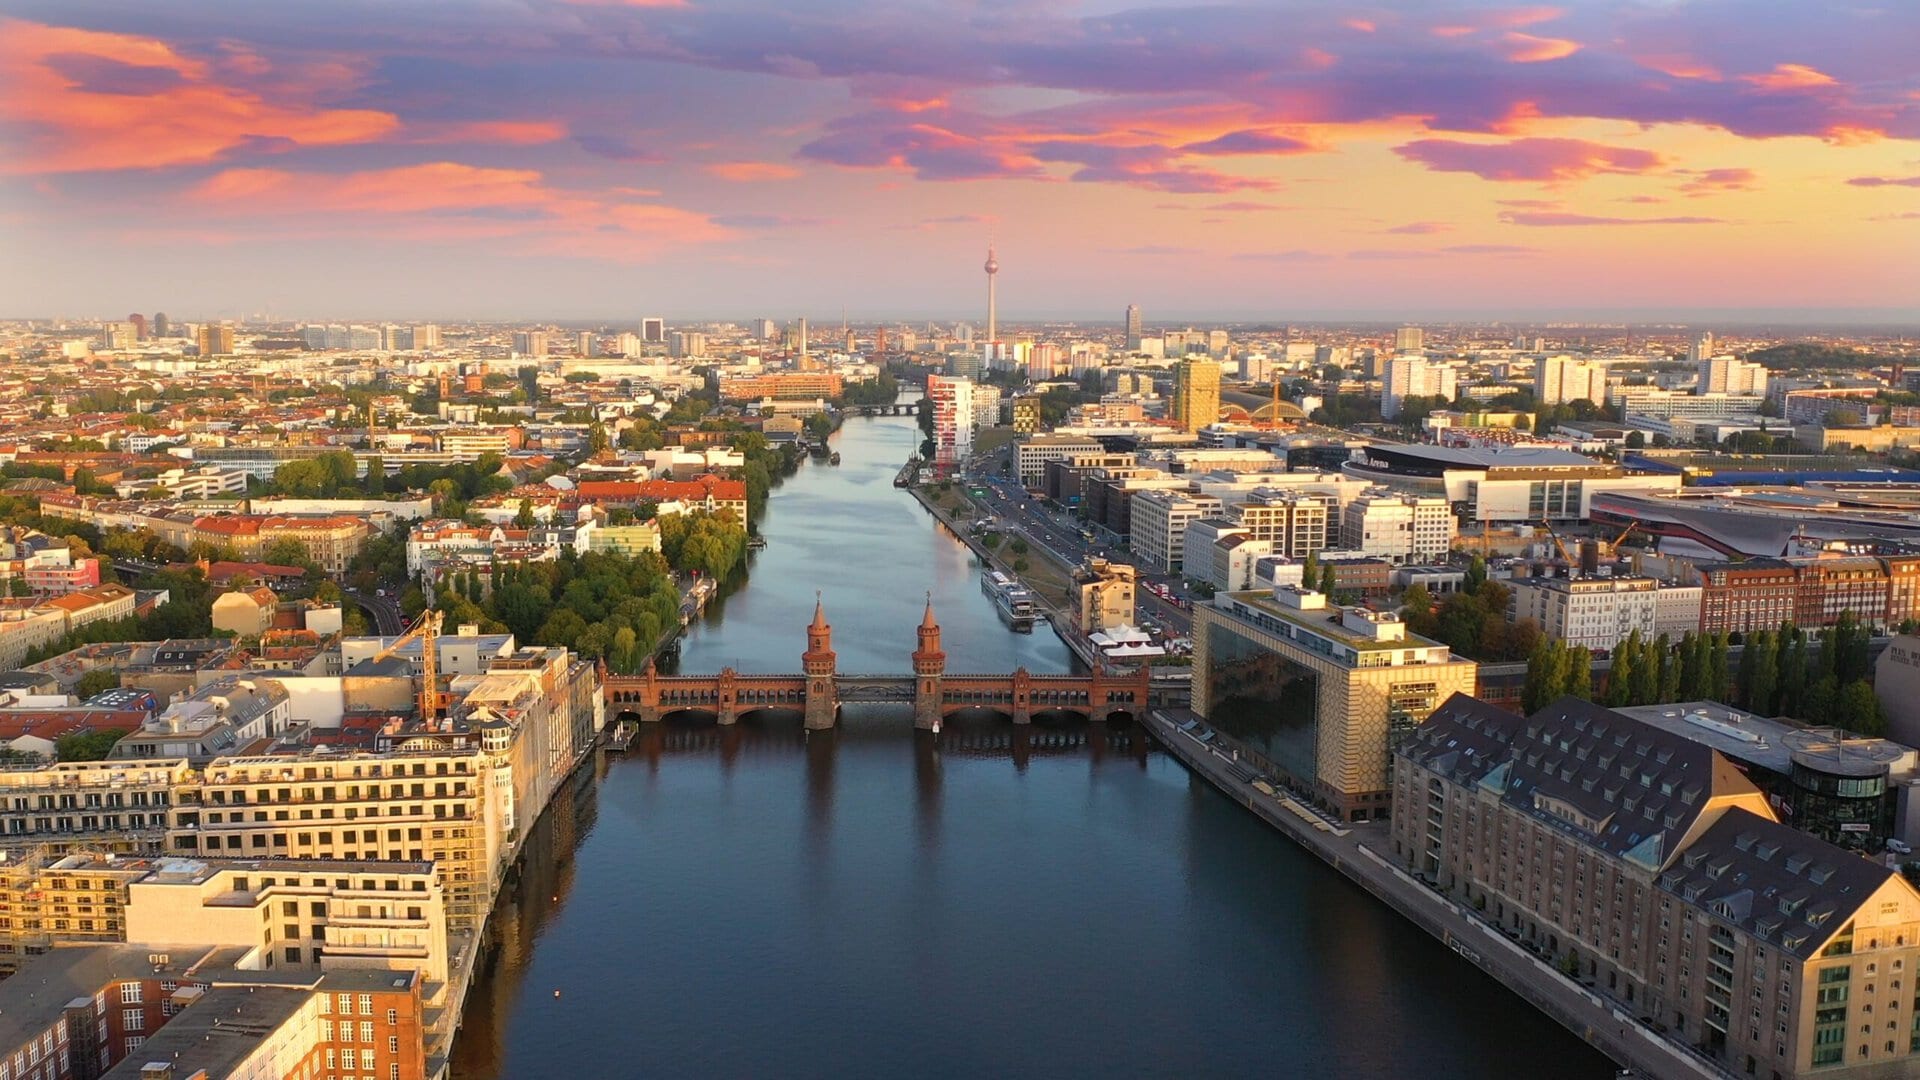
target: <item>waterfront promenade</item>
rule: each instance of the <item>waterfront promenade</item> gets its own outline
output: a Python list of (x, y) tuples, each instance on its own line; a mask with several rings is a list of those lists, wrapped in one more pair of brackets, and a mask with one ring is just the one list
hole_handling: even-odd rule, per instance
[[(1260, 774), (1234, 738), (1213, 729), (1192, 713), (1155, 710), (1145, 722), (1156, 740), (1191, 770), (1319, 858), (1595, 1048), (1628, 1068), (1632, 1076), (1668, 1080), (1731, 1080), (1733, 1074), (1656, 1034), (1619, 1003), (1569, 978), (1515, 942), (1471, 909), (1450, 901), (1393, 864), (1385, 823), (1346, 825), (1323, 817), (1279, 788), (1273, 796), (1253, 786)], [(1543, 1076), (1553, 1075), (1551, 1062), (1537, 1062)]]

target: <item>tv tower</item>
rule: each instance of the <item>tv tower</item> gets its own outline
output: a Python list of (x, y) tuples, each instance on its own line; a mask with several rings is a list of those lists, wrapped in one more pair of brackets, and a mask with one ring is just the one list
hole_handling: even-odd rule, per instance
[(984, 267), (987, 278), (987, 340), (990, 345), (997, 342), (996, 278), (999, 265), (996, 259), (994, 245), (990, 242), (989, 250)]

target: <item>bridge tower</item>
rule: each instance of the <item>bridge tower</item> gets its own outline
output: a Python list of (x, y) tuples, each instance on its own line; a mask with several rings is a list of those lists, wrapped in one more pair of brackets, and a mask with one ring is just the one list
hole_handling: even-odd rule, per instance
[(915, 727), (929, 730), (940, 720), (942, 707), (942, 679), (946, 658), (941, 648), (941, 631), (933, 612), (929, 595), (923, 619), (918, 629), (918, 647), (911, 657), (915, 678), (914, 715)]
[(813, 619), (807, 630), (808, 646), (802, 657), (805, 680), (804, 719), (806, 729), (831, 729), (835, 724), (838, 704), (835, 678), (836, 656), (831, 646), (831, 629), (825, 618), (822, 602), (818, 598)]

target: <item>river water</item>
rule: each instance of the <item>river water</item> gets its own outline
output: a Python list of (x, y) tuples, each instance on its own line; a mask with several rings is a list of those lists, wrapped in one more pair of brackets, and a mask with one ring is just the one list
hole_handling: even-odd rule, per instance
[[(584, 767), (530, 834), (523, 877), (501, 899), (492, 924), (496, 940), (469, 1000), (452, 1067), (459, 1080), (630, 1077), (868, 1077), (1253, 1076), (1344, 1078), (1607, 1078), (1606, 1060), (1160, 753), (1130, 726), (954, 724), (936, 738), (885, 712), (848, 715), (836, 731), (803, 736), (796, 720), (771, 718), (734, 727), (652, 724), (630, 754)], [(1048, 630), (1013, 634), (981, 591), (969, 553), (890, 482), (919, 439), (911, 418), (851, 419), (834, 441), (845, 463), (811, 462), (774, 494), (748, 585), (731, 591), (683, 639), (677, 666), (685, 672), (796, 670), (817, 591), (824, 600), (842, 673), (905, 672), (925, 594), (931, 590), (952, 671), (1068, 670), (1072, 655)]]

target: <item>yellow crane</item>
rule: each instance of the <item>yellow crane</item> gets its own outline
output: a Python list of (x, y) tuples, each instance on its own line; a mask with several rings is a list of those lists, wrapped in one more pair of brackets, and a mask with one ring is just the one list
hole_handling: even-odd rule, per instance
[(435, 640), (440, 631), (443, 618), (442, 612), (427, 608), (403, 634), (372, 657), (375, 661), (390, 658), (412, 640), (419, 639), (422, 647), (421, 680), (418, 696), (418, 708), (422, 720), (436, 719), (440, 711), (440, 696), (437, 685), (437, 663)]

